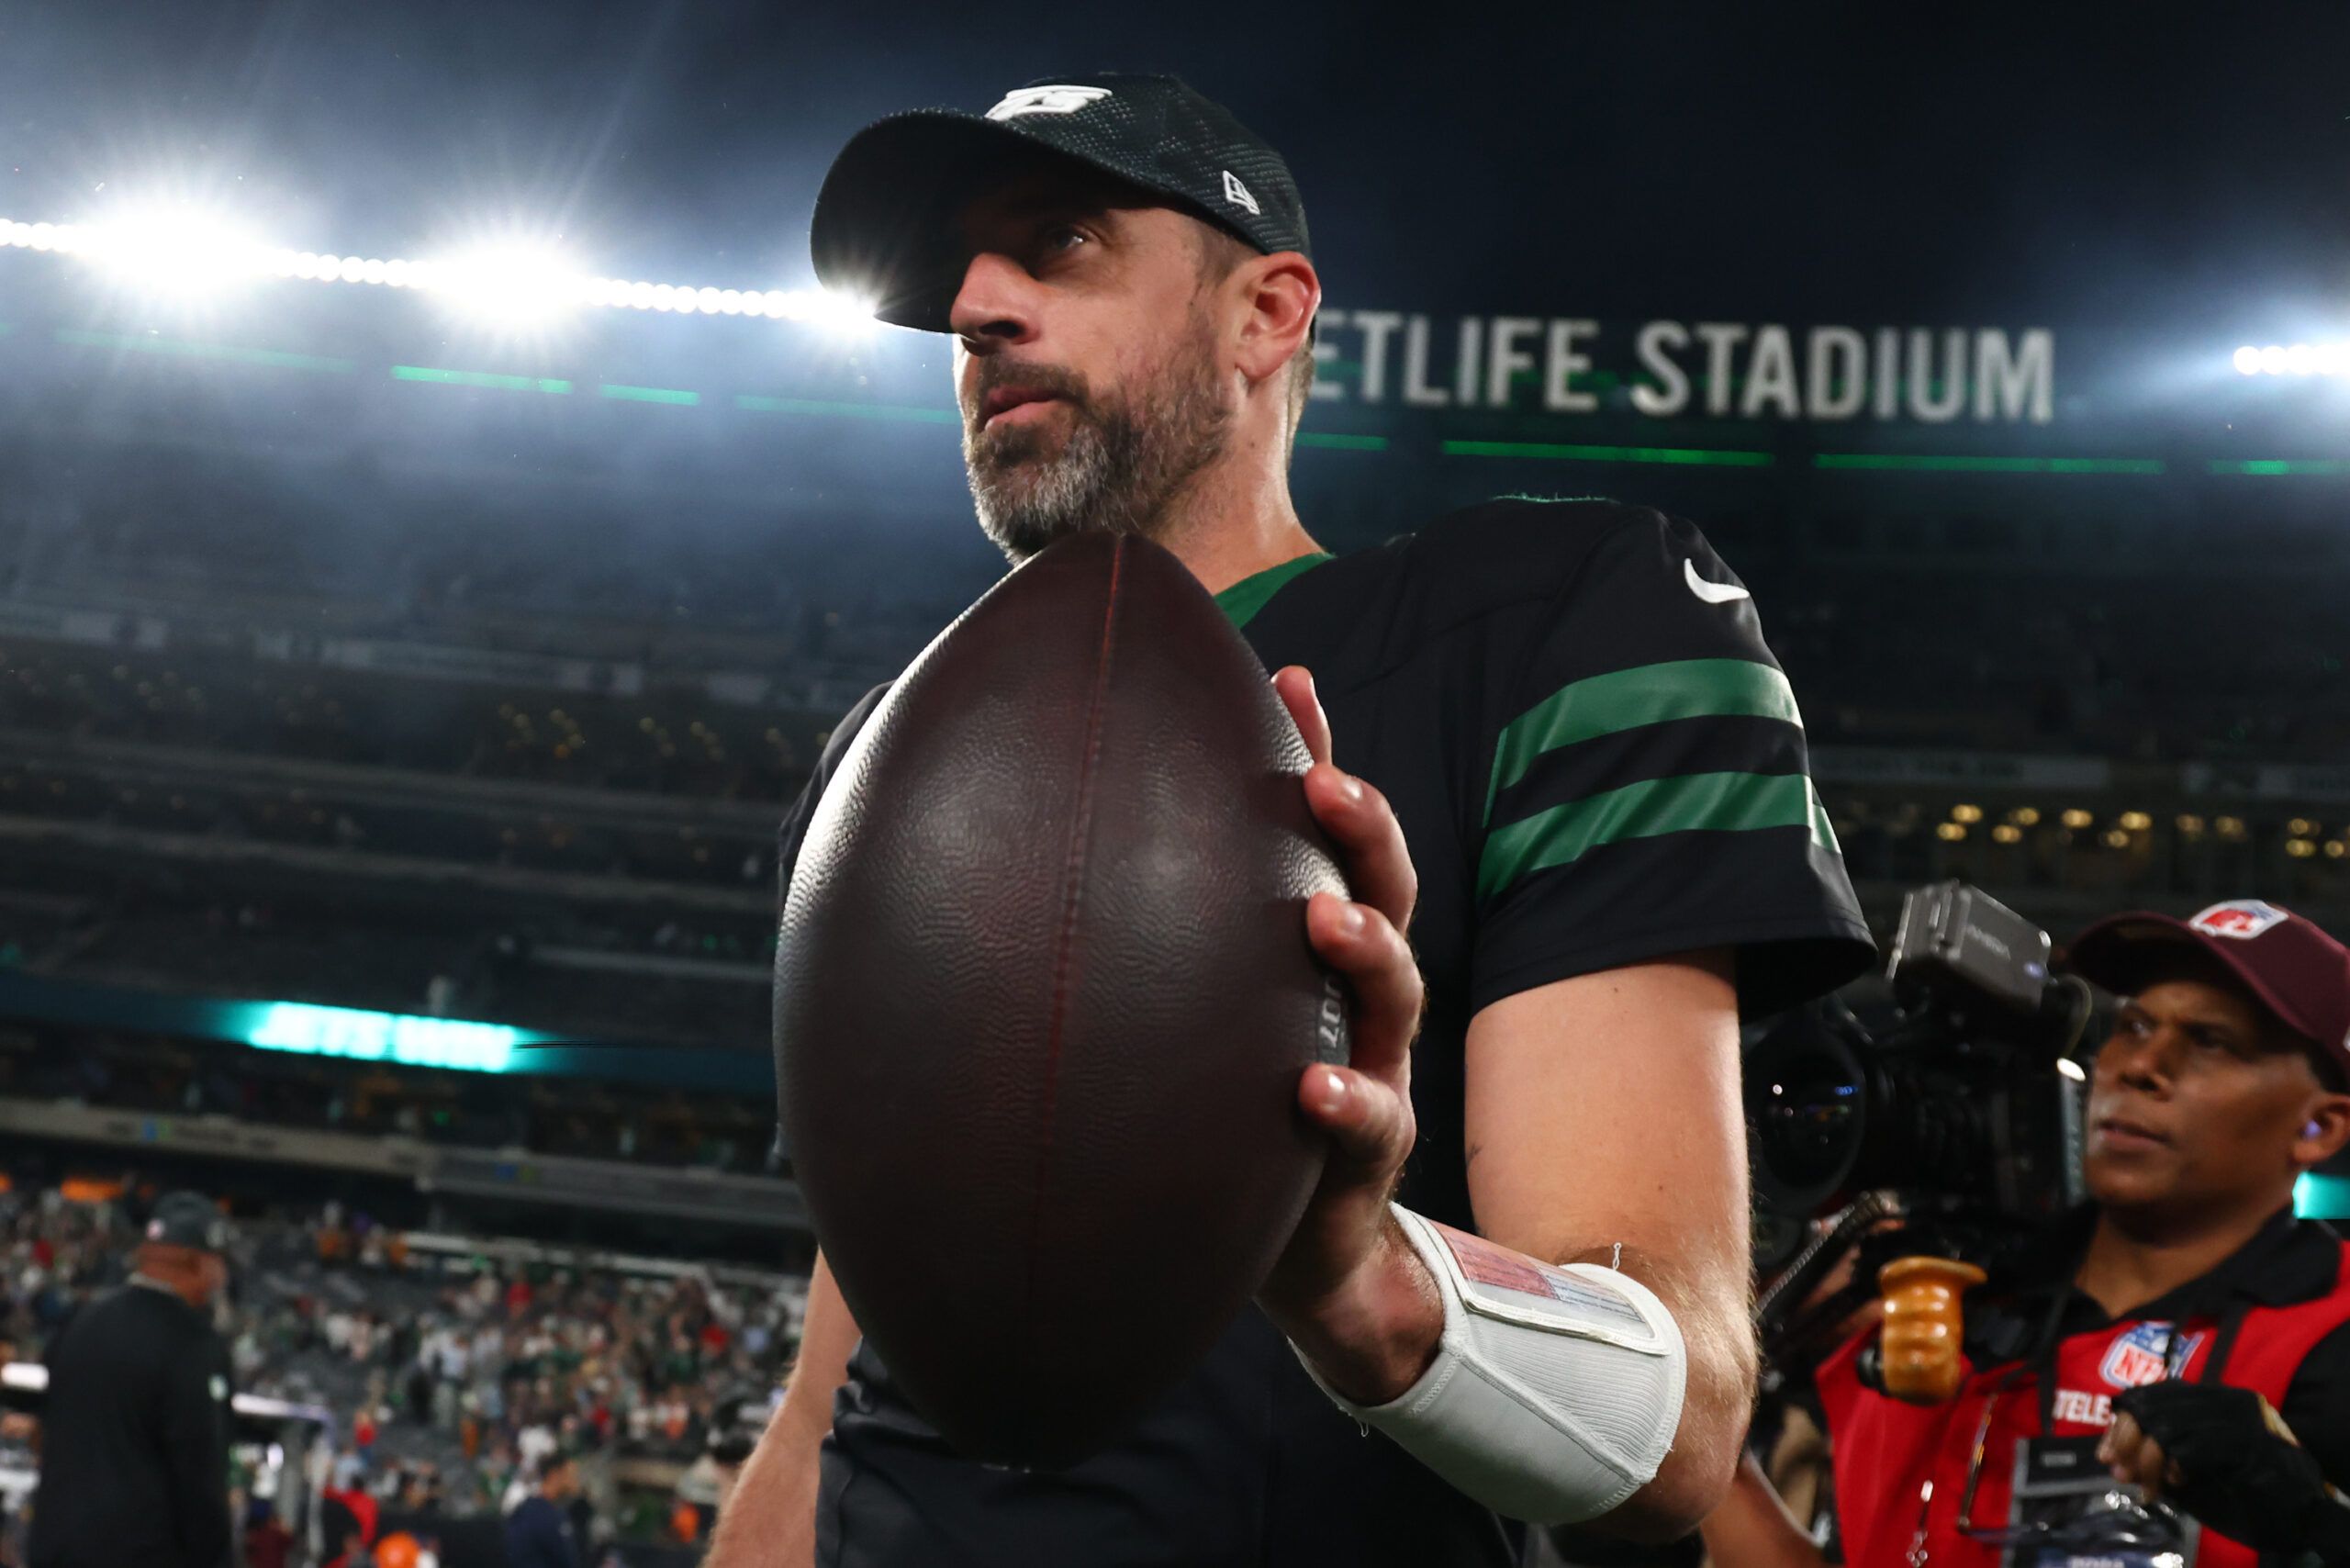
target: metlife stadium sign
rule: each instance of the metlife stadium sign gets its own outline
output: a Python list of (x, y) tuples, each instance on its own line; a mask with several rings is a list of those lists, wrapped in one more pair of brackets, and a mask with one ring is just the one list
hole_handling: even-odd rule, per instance
[(1652, 319), (1628, 329), (1567, 317), (1464, 316), (1448, 319), (1390, 310), (1326, 308), (1322, 312), (1316, 346), (1315, 401), (1398, 409), (1449, 409), (1561, 415), (1628, 413), (1650, 419), (2003, 425), (2048, 425), (2055, 416), (2055, 337), (2048, 328), (1817, 326)]

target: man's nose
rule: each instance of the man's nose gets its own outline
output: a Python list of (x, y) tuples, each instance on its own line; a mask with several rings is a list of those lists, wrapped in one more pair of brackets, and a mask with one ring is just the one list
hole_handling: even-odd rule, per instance
[(969, 261), (949, 311), (949, 328), (975, 352), (985, 352), (1029, 342), (1038, 328), (1035, 281), (1022, 266), (1002, 253), (981, 252)]
[(2167, 1081), (2175, 1070), (2177, 1043), (2173, 1030), (2156, 1027), (2143, 1036), (2118, 1036), (2108, 1044), (2108, 1050), (2113, 1054), (2110, 1065), (2114, 1075), (2121, 1081), (2142, 1089), (2154, 1089)]

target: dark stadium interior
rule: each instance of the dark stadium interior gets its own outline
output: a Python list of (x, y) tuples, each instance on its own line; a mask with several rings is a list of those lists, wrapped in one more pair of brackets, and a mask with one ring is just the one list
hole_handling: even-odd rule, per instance
[[(231, 1344), (242, 1392), (328, 1410), (330, 1473), (443, 1529), (492, 1517), (542, 1442), (580, 1449), (614, 1562), (687, 1565), (708, 1541), (708, 1454), (744, 1401), (754, 1427), (798, 1343), (812, 1238), (777, 1124), (769, 1059), (780, 824), (844, 712), (910, 660), (1003, 568), (971, 522), (942, 345), (893, 329), (599, 308), (526, 331), (447, 319), (419, 291), (274, 277), (225, 306), (152, 298), (0, 232), (0, 1361), (30, 1364), (73, 1307), (121, 1277), (143, 1204), (175, 1185), (219, 1195), (241, 1226)], [(1656, 16), (1471, 19), (1428, 42), (1326, 5), (1240, 44), (1201, 20), (1033, 22), (963, 50), (946, 12), (909, 23), (754, 6), (408, 1), (368, 16), (252, 0), (176, 7), (108, 1), (0, 23), (0, 221), (81, 222), (95, 183), (245, 191), (286, 244), (414, 256), (456, 207), (595, 240), (616, 274), (804, 290), (808, 208), (830, 153), (856, 125), (919, 101), (978, 103), (1070, 57), (1169, 61), (1295, 150), (1335, 308), (1394, 304), (1435, 321), (1442, 383), (1463, 342), (1507, 309), (1590, 313), (1612, 349), (1585, 413), (1544, 407), (1530, 368), (1484, 398), (1368, 399), (1360, 337), (1338, 333), (1292, 476), (1301, 516), (1328, 549), (1361, 550), (1481, 497), (1606, 495), (1692, 518), (1745, 584), (1795, 691), (1819, 799), (1881, 942), (1912, 887), (1958, 878), (2063, 938), (2107, 912), (2259, 896), (2350, 933), (2350, 465), (2341, 375), (2238, 375), (2231, 350), (2339, 333), (2345, 228), (2339, 95), (2286, 60), (2339, 60), (2339, 20), (2207, 17), (2173, 38), (2076, 17), (1874, 41), (1718, 5), (1686, 31)], [(1800, 418), (1754, 412), (1751, 365), (1720, 380), (1744, 413), (1642, 412), (1633, 328), (1671, 316), (1750, 322), (1982, 323), (2054, 333), (2053, 412), (2043, 419)], [(1519, 56), (1631, 62), (1587, 94), (1505, 82)], [(0, 1426), (0, 1503), (34, 1459)], [(1537, 200), (1514, 170), (1560, 167)]]

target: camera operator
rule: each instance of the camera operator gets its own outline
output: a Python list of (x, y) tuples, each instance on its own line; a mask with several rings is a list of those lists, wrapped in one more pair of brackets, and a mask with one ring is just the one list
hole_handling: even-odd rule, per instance
[[(2328, 1483), (2350, 1483), (2350, 1275), (2334, 1232), (2292, 1215), (2294, 1182), (2350, 1142), (2350, 950), (2303, 918), (2249, 899), (2215, 905), (2185, 922), (2142, 912), (2098, 922), (2071, 949), (2075, 971), (2125, 999), (2090, 1074), (2084, 1172), (2091, 1199), (2030, 1256), (1970, 1301), (1956, 1397), (1910, 1404), (1885, 1394), (1874, 1369), (1879, 1332), (1872, 1327), (1827, 1359), (1816, 1382), (1829, 1420), (1845, 1560), (1855, 1564), (2016, 1565), (2189, 1563), (2212, 1568), (2275, 1562), (2350, 1562), (2350, 1509)], [(1729, 1499), (1703, 1527), (1718, 1568), (1823, 1561), (1749, 1460)]]

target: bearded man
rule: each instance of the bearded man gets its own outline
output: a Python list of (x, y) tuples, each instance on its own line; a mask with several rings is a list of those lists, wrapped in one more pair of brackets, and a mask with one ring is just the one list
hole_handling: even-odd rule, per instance
[[(1259, 653), (1316, 760), (1304, 785), (1359, 898), (1316, 897), (1306, 936), (1353, 996), (1352, 1065), (1302, 1075), (1297, 1106), (1330, 1140), (1328, 1172), (1265, 1288), (1202, 1365), (1108, 1450), (1057, 1474), (993, 1469), (959, 1458), (904, 1400), (819, 1262), (798, 1367), (717, 1533), (713, 1568), (987, 1565), (1499, 1565), (1517, 1561), (1527, 1519), (1665, 1540), (1690, 1529), (1728, 1486), (1753, 1388), (1738, 1018), (1803, 1001), (1861, 972), (1874, 955), (1807, 767), (1799, 714), (1744, 588), (1686, 522), (1613, 502), (1504, 500), (1469, 508), (1380, 548), (1333, 559), (1297, 517), (1285, 475), (1309, 390), (1320, 286), (1295, 185), (1282, 159), (1224, 109), (1168, 76), (1062, 76), (1013, 92), (984, 116), (930, 110), (884, 119), (850, 140), (822, 189), (811, 238), (820, 278), (872, 300), (882, 320), (949, 335), (978, 521), (1015, 564), (1075, 532), (1110, 531), (1156, 541), (1182, 560)], [(785, 886), (811, 814), (878, 692), (843, 720), (782, 837)]]

